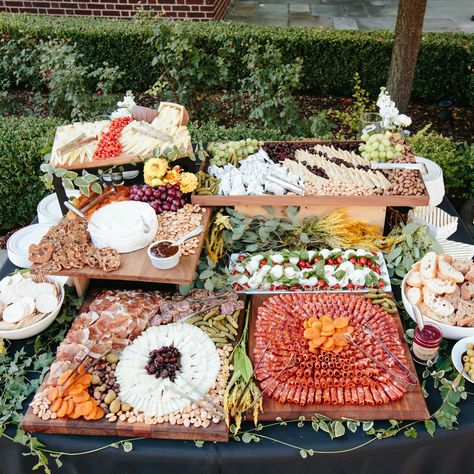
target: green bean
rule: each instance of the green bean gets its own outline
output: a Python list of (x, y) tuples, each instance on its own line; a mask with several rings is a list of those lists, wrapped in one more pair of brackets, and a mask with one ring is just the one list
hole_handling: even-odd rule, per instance
[(228, 342), (226, 338), (218, 337), (211, 337), (211, 340), (216, 343), (224, 343), (224, 344)]
[(226, 315), (222, 314), (217, 316), (214, 318), (215, 319), (213, 320), (218, 322), (223, 320), (224, 318), (225, 320), (225, 316)]
[(199, 321), (202, 321), (203, 316), (195, 316), (191, 318), (187, 320), (186, 319), (186, 323), (190, 324), (194, 324)]

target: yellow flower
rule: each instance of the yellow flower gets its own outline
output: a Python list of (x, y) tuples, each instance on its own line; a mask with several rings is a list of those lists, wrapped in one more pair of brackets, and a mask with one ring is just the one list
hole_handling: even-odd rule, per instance
[(167, 172), (165, 176), (165, 178), (166, 182), (172, 185), (179, 184), (180, 182), (181, 177), (180, 173), (173, 168), (173, 169)]
[(168, 169), (168, 163), (166, 159), (160, 158), (151, 158), (145, 162), (144, 169), (144, 175), (151, 179), (156, 178), (162, 178), (166, 173)]
[(197, 188), (198, 182), (198, 180), (196, 176), (192, 173), (186, 172), (180, 174), (180, 188), (181, 192), (185, 193), (189, 193), (193, 191)]
[(145, 178), (145, 180), (149, 186), (154, 187), (156, 187), (164, 184), (164, 182), (162, 179), (156, 178), (154, 178), (148, 181)]
[(5, 342), (4, 344), (4, 339), (2, 338), (0, 338), (0, 354), (4, 354), (6, 351)]

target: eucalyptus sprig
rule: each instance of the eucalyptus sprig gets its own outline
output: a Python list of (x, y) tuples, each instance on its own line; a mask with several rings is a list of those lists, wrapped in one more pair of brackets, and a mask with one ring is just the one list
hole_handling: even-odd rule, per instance
[(71, 190), (78, 189), (84, 196), (89, 196), (91, 191), (101, 195), (103, 191), (103, 187), (101, 183), (100, 174), (98, 176), (88, 172), (87, 170), (83, 170), (81, 175), (74, 171), (54, 167), (49, 163), (44, 163), (40, 166), (40, 170), (44, 173), (40, 178), (47, 189), (53, 189), (53, 183), (54, 177), (61, 178), (64, 189)]

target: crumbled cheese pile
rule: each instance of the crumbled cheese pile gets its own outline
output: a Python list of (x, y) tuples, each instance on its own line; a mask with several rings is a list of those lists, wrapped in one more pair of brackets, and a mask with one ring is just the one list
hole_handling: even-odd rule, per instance
[(271, 161), (267, 154), (262, 148), (256, 153), (239, 162), (241, 163), (238, 169), (229, 163), (222, 167), (211, 165), (208, 170), (209, 175), (216, 177), (220, 179), (219, 195), (260, 195), (267, 193), (278, 195), (282, 195), (286, 193), (285, 189), (279, 185), (265, 180), (266, 176), (271, 175), (278, 178), (283, 179), (293, 184), (299, 185), (301, 181), (300, 176), (292, 173), (282, 166)]

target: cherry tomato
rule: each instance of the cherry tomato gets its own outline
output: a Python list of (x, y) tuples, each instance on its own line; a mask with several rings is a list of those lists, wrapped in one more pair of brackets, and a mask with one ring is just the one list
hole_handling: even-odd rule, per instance
[(359, 258), (359, 262), (361, 265), (365, 265), (367, 262), (367, 258), (365, 257), (361, 257)]
[(349, 261), (353, 264), (356, 265), (357, 263), (357, 259), (355, 257), (351, 257)]
[(337, 264), (341, 264), (342, 262), (342, 256), (338, 256), (336, 259)]

